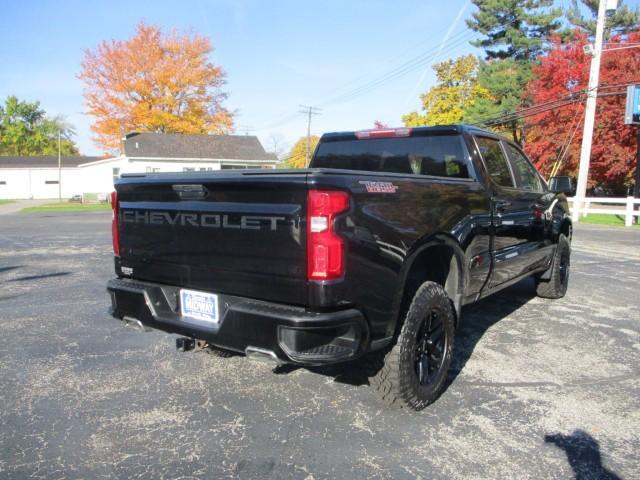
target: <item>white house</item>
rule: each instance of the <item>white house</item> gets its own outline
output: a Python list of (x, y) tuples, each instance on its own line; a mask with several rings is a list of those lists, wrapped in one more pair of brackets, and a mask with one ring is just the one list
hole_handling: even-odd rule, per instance
[(275, 168), (278, 161), (274, 154), (266, 153), (256, 136), (242, 135), (196, 135), (141, 133), (132, 133), (123, 138), (123, 154), (112, 158), (88, 157), (62, 157), (61, 168), (58, 170), (58, 158), (54, 156), (32, 157), (0, 157), (0, 199), (20, 199), (29, 198), (40, 199), (57, 198), (60, 188), (63, 199), (74, 195), (91, 194), (103, 195), (113, 190), (113, 180), (123, 173), (202, 171), (241, 168)]

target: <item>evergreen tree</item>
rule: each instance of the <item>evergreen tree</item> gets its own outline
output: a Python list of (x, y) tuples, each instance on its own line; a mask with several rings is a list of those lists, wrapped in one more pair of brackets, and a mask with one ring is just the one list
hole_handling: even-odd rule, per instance
[[(571, 25), (578, 28), (592, 38), (594, 37), (596, 28), (599, 0), (579, 0), (572, 0), (569, 8), (565, 10), (565, 16)], [(640, 10), (637, 6), (634, 10), (624, 4), (623, 0), (620, 0), (617, 8), (614, 13), (607, 17), (605, 28), (605, 38), (609, 38), (611, 35), (620, 34), (627, 34), (632, 31), (640, 29)], [(582, 14), (586, 8), (587, 16)]]
[(502, 59), (509, 58), (517, 60), (532, 60), (543, 51), (550, 35), (560, 27), (559, 17), (562, 13), (560, 9), (548, 8), (553, 5), (553, 0), (471, 0), (479, 8), (466, 23), (470, 28), (485, 37), (471, 43), (475, 46), (485, 48), (486, 59)]
[[(465, 123), (482, 124), (489, 120), (513, 113), (524, 104), (522, 94), (531, 78), (531, 63), (510, 59), (487, 61), (481, 64), (478, 79), (478, 85), (486, 90), (491, 94), (479, 98), (465, 109), (464, 118)], [(522, 121), (514, 120), (495, 128), (500, 132), (512, 137), (515, 142), (523, 143)]]

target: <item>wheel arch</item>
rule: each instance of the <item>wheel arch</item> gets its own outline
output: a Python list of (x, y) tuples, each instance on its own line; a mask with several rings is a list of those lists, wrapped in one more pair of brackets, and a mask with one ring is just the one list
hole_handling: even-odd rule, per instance
[(396, 334), (402, 323), (402, 318), (417, 288), (426, 281), (433, 281), (440, 284), (446, 291), (454, 307), (457, 325), (459, 321), (463, 295), (468, 281), (468, 273), (464, 267), (466, 261), (464, 252), (458, 242), (451, 235), (440, 233), (431, 236), (414, 247), (403, 264), (400, 274), (399, 286), (394, 296), (392, 311), (392, 320), (387, 328), (387, 335), (392, 336)]

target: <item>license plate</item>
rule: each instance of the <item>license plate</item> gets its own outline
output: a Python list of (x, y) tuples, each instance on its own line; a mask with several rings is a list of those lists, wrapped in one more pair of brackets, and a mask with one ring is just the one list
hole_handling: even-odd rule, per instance
[(214, 324), (218, 324), (218, 297), (216, 294), (182, 289), (180, 292), (181, 303), (181, 314), (186, 320), (193, 319)]

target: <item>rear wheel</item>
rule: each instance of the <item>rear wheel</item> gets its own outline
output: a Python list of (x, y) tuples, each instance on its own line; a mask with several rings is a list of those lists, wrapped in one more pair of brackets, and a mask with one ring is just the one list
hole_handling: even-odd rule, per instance
[(452, 358), (453, 340), (455, 331), (454, 322), (455, 315), (452, 304), (442, 286), (433, 282), (425, 282), (418, 288), (407, 313), (396, 343), (386, 354), (377, 356), (377, 361), (381, 363), (376, 373), (370, 380), (372, 385), (378, 392), (383, 401), (391, 406), (406, 407), (416, 410), (422, 409), (437, 399), (444, 389), (448, 371)]
[(570, 270), (570, 243), (565, 235), (560, 233), (551, 268), (551, 274), (549, 279), (545, 280), (541, 278), (536, 278), (536, 292), (538, 296), (545, 298), (556, 299), (564, 297), (566, 293), (568, 286)]

